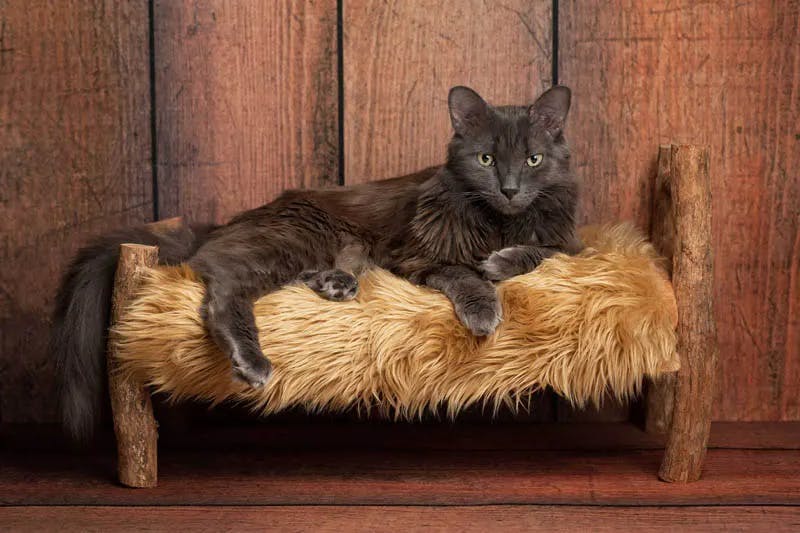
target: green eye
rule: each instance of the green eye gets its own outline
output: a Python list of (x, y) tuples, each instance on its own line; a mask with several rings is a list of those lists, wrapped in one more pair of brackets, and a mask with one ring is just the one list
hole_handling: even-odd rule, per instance
[(477, 156), (479, 162), (482, 166), (487, 167), (493, 166), (495, 162), (494, 156), (490, 154), (483, 153), (479, 153)]
[(543, 155), (541, 154), (534, 154), (527, 158), (526, 163), (529, 167), (536, 167), (540, 165), (542, 163), (543, 159)]

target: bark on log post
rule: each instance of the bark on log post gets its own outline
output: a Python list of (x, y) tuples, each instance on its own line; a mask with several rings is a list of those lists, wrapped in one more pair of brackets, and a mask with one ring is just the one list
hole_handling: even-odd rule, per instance
[[(673, 211), (670, 174), (671, 168), (671, 145), (661, 145), (659, 149), (657, 174), (655, 179), (650, 232), (651, 241), (657, 250), (666, 260), (667, 273), (671, 278), (673, 269), (675, 227)], [(676, 374), (666, 374), (650, 382), (647, 389), (645, 419), (645, 429), (648, 433), (659, 434), (666, 434), (669, 429), (672, 416)]]
[[(108, 353), (109, 388), (117, 443), (119, 480), (123, 485), (143, 488), (157, 486), (157, 426), (153, 413), (150, 395), (141, 383), (117, 371), (114, 343), (110, 343)], [(117, 323), (138, 286), (143, 269), (157, 265), (158, 256), (158, 247), (130, 244), (122, 244), (120, 250), (120, 255), (116, 274), (112, 307), (112, 326)]]
[(712, 211), (707, 149), (689, 145), (671, 146), (670, 174), (673, 219), (675, 224), (673, 262), (673, 282), (678, 306), (678, 350), (682, 365), (677, 374), (672, 419), (665, 453), (659, 473), (661, 480), (672, 482), (685, 482), (699, 480), (709, 435), (714, 382), (718, 349), (716, 327), (713, 312), (713, 253), (711, 245), (711, 221)]

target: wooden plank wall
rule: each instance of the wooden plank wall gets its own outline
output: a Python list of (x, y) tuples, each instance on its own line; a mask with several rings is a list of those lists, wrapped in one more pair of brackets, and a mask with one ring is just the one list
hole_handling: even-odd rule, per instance
[(800, 181), (800, 1), (748, 2), (725, 0), (706, 2), (664, 2), (560, 0), (559, 71), (561, 81), (573, 87), (575, 103), (570, 132), (578, 171), (584, 181), (582, 219), (588, 222), (631, 218), (644, 227), (648, 224), (652, 177), (659, 142), (707, 143), (711, 154), (716, 279), (715, 304), (721, 351), (713, 416), (725, 420), (797, 420), (800, 416)]
[(331, 0), (300, 2), (289, 0), (263, 2), (208, 0), (185, 2), (158, 0), (154, 1), (154, 57), (156, 108), (158, 205), (161, 217), (184, 216), (190, 220), (223, 222), (236, 212), (267, 203), (285, 188), (312, 187), (339, 183), (338, 153), (337, 1)]
[[(584, 182), (582, 221), (632, 220), (649, 227), (650, 186), (659, 142), (707, 142), (713, 155), (717, 259), (716, 303), (722, 350), (715, 416), (727, 420), (800, 420), (800, 283), (799, 103), (800, 9), (798, 0), (745, 3), (723, 0), (702, 3), (558, 0), (558, 39), (554, 49), (552, 0), (389, 1), (323, 0), (256, 2), (215, 0), (124, 2), (11, 3), (0, 0), (0, 262), (13, 267), (0, 271), (0, 421), (53, 421), (54, 368), (44, 346), (56, 277), (82, 241), (103, 230), (176, 215), (221, 222), (235, 212), (264, 203), (285, 188), (361, 182), (396, 175), (441, 162), (450, 130), (445, 98), (451, 85), (469, 84), (494, 103), (525, 103), (552, 83), (554, 51), (558, 54), (557, 76), (575, 91), (568, 133), (577, 170)], [(586, 415), (559, 409), (559, 420), (585, 420)], [(617, 419), (627, 413), (612, 406), (600, 416)], [(554, 417), (544, 402), (538, 420)]]
[(448, 91), (454, 85), (468, 85), (490, 101), (505, 104), (530, 101), (552, 83), (552, 1), (509, 0), (501, 4), (479, 0), (425, 0), (382, 2), (344, 1), (344, 139), (346, 183), (355, 183), (400, 175), (442, 162), (451, 133), (447, 102)]
[(150, 148), (150, 107), (147, 3), (141, 2), (65, 0), (57, 2), (0, 2), (0, 266), (0, 422), (53, 421), (55, 416), (53, 359), (46, 352), (48, 324), (58, 278), (74, 251), (91, 235), (113, 228), (150, 221), (153, 213)]

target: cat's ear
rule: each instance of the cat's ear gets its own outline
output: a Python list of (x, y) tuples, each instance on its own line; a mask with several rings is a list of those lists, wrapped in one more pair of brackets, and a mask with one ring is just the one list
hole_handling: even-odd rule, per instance
[(569, 88), (565, 86), (554, 86), (543, 93), (528, 110), (531, 124), (535, 127), (543, 129), (556, 138), (563, 130), (570, 107), (571, 97), (571, 92)]
[(487, 119), (489, 114), (489, 106), (481, 97), (478, 93), (468, 87), (460, 86), (456, 86), (451, 89), (449, 93), (448, 100), (450, 115), (453, 128), (457, 134), (466, 135), (481, 127)]

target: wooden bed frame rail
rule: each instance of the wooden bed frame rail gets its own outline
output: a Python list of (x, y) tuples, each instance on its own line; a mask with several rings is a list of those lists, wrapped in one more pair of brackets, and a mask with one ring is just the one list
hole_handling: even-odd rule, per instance
[[(699, 480), (708, 442), (717, 354), (716, 328), (713, 313), (713, 259), (711, 225), (711, 197), (707, 149), (691, 145), (669, 145), (660, 147), (652, 213), (651, 239), (667, 260), (678, 307), (678, 349), (682, 365), (677, 373), (650, 384), (647, 393), (646, 429), (651, 432), (668, 433), (667, 443), (659, 474), (662, 481), (687, 482)], [(153, 487), (157, 485), (157, 424), (154, 417), (149, 393), (145, 387), (117, 371), (114, 349), (111, 343), (108, 353), (109, 385), (118, 453), (118, 472), (120, 483), (130, 487)], [(158, 264), (157, 247), (123, 243), (120, 252), (112, 304), (112, 325), (118, 321), (134, 293), (143, 270)], [(157, 230), (167, 230), (181, 224), (181, 219), (168, 219), (150, 225)]]

